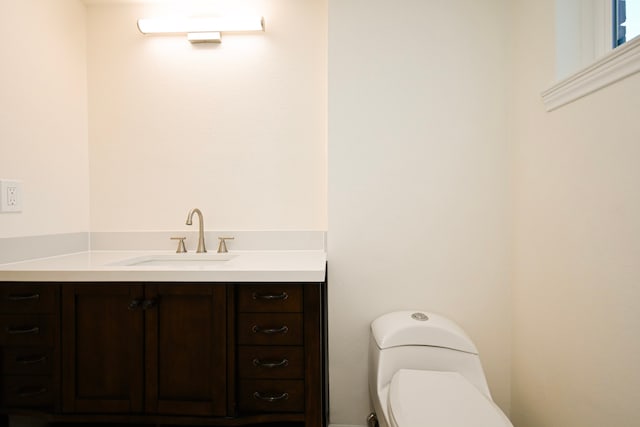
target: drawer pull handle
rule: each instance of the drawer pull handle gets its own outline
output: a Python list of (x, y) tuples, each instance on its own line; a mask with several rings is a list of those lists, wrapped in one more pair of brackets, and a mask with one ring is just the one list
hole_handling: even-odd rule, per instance
[(40, 330), (40, 328), (36, 326), (29, 328), (21, 328), (17, 329), (15, 328), (7, 327), (7, 333), (11, 335), (32, 334), (38, 334)]
[(44, 387), (42, 387), (38, 389), (22, 389), (24, 390), (17, 392), (17, 396), (21, 398), (25, 398), (34, 397), (45, 393), (49, 390), (48, 389)]
[(285, 367), (289, 365), (288, 359), (284, 358), (279, 362), (273, 362), (261, 361), (260, 359), (254, 358), (253, 360), (253, 364), (255, 367), (274, 368), (281, 367)]
[(135, 299), (130, 301), (128, 305), (128, 309), (132, 311), (136, 309), (141, 308), (142, 310), (146, 310), (154, 307), (157, 305), (158, 301), (157, 299)]
[(256, 292), (253, 292), (252, 297), (255, 300), (259, 300), (257, 299), (264, 300), (287, 300), (289, 296), (287, 292), (283, 291), (282, 293), (278, 294), (260, 294)]
[(8, 298), (9, 301), (17, 301), (32, 300), (36, 300), (40, 299), (40, 294), (36, 293), (32, 293), (34, 294), (9, 294), (7, 298)]
[(27, 365), (30, 364), (34, 364), (43, 362), (47, 360), (47, 356), (45, 355), (36, 356), (38, 355), (34, 356), (22, 357), (16, 357), (15, 362), (19, 364)]
[(285, 325), (279, 328), (275, 328), (263, 329), (256, 325), (255, 324), (252, 328), (252, 332), (255, 333), (261, 333), (269, 335), (276, 334), (286, 334), (289, 330), (288, 326)]
[(271, 394), (263, 394), (259, 392), (254, 392), (253, 395), (254, 398), (269, 402), (275, 402), (281, 400), (288, 400), (289, 395), (286, 392), (279, 395)]

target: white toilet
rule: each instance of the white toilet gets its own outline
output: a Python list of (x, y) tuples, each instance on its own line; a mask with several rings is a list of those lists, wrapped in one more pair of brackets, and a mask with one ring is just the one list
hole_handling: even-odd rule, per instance
[(492, 400), (476, 347), (463, 330), (451, 320), (435, 314), (417, 311), (398, 311), (381, 316), (372, 322), (369, 353), (369, 390), (374, 409), (380, 427), (512, 427), (510, 421)]

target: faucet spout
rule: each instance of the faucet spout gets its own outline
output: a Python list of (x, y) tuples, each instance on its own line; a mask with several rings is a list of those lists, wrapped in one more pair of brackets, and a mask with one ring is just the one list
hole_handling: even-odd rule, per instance
[(186, 225), (192, 225), (192, 219), (194, 214), (197, 214), (199, 218), (198, 244), (196, 252), (199, 253), (205, 253), (207, 252), (205, 244), (204, 233), (203, 217), (202, 213), (198, 208), (194, 208), (189, 211), (186, 221)]

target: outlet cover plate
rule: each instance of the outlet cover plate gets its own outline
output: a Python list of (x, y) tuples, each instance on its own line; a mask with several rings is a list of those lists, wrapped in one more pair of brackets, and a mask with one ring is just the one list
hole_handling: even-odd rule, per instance
[(0, 212), (22, 212), (22, 181), (16, 180), (0, 180)]

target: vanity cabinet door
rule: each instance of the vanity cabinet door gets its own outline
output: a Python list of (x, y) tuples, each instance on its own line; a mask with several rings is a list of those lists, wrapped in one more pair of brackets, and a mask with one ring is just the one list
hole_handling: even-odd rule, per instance
[(226, 416), (226, 394), (227, 388), (226, 369), (226, 290), (224, 285), (196, 284), (146, 284), (145, 289), (145, 300), (149, 302), (145, 311), (146, 367), (146, 413), (204, 416)]
[(65, 284), (62, 288), (63, 360), (63, 411), (77, 413), (140, 413), (143, 409), (143, 354), (144, 339), (143, 332), (144, 312), (141, 305), (144, 300), (143, 286), (136, 284), (108, 283), (97, 284)]

